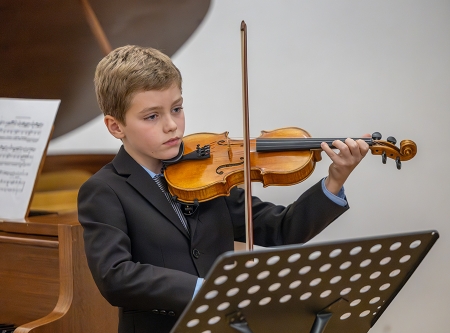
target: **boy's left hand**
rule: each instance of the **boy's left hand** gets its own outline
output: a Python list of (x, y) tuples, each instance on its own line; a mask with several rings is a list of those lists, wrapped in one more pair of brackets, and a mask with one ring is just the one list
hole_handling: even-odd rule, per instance
[[(333, 141), (333, 146), (340, 151), (337, 153), (324, 142), (321, 145), (322, 150), (329, 156), (332, 161), (332, 163), (329, 168), (329, 174), (325, 182), (326, 188), (336, 196), (344, 184), (349, 175), (365, 156), (369, 150), (369, 146), (364, 140), (354, 140), (348, 137), (344, 142), (337, 140)], [(371, 137), (370, 134), (366, 134), (361, 137)]]

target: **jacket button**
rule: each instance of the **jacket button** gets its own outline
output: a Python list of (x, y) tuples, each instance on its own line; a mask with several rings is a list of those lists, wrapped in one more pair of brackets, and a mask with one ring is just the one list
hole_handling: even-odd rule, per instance
[(200, 255), (200, 251), (197, 249), (193, 249), (192, 253), (194, 257), (194, 258), (198, 259)]
[(168, 313), (164, 310), (160, 310), (159, 312), (161, 315), (165, 315)]
[(175, 312), (173, 311), (169, 311), (168, 314), (170, 316), (175, 316)]
[(159, 310), (157, 309), (153, 309), (152, 312), (154, 314), (159, 314)]

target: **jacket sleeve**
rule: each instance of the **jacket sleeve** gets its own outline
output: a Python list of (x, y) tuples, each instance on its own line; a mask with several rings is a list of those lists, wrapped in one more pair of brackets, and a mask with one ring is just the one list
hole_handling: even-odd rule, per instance
[[(343, 207), (335, 203), (324, 194), (322, 189), (321, 182), (319, 182), (303, 193), (295, 202), (285, 207), (262, 201), (256, 197), (252, 197), (252, 207), (254, 234), (254, 244), (262, 246), (276, 246), (289, 244), (304, 243), (318, 234), (350, 207), (347, 206)], [(245, 207), (245, 195), (242, 189), (236, 188), (231, 191), (231, 195), (226, 199), (235, 228), (235, 240), (240, 241), (245, 241), (245, 222), (243, 219)]]
[(120, 201), (114, 190), (101, 180), (91, 178), (80, 189), (78, 199), (78, 208), (79, 220), (84, 230), (85, 249), (89, 266), (95, 281), (101, 293), (112, 305), (134, 309), (144, 310), (165, 309), (179, 315), (192, 298), (197, 280), (197, 276), (175, 270), (132, 261), (130, 238), (127, 234), (127, 224), (125, 214)]

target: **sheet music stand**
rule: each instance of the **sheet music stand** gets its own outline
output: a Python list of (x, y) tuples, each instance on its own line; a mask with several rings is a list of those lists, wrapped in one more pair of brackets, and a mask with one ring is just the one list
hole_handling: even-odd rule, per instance
[(373, 326), (410, 277), (439, 237), (438, 231), (419, 232), (308, 245), (294, 245), (243, 252), (228, 252), (219, 257), (208, 274), (204, 284), (194, 299), (187, 307), (170, 333), (263, 333), (268, 332), (291, 333), (339, 333), (344, 332), (365, 333)]

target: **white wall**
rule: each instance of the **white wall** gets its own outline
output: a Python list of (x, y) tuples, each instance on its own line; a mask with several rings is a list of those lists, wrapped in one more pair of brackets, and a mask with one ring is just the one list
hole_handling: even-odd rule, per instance
[[(381, 1), (332, 0), (310, 1), (229, 0), (214, 2), (207, 17), (198, 31), (172, 59), (183, 73), (187, 134), (204, 131), (213, 132), (229, 131), (235, 137), (242, 136), (241, 111), (240, 22), (244, 19), (248, 26), (249, 85), (251, 129), (253, 136), (258, 136), (260, 131), (295, 125), (306, 129), (315, 137), (358, 136), (364, 133), (378, 131), (386, 137), (392, 134), (397, 140), (410, 139), (418, 144), (418, 155), (412, 160), (404, 163), (401, 171), (396, 170), (394, 161), (390, 160), (384, 166), (379, 156), (368, 156), (356, 170), (345, 185), (351, 209), (313, 241), (318, 241), (437, 229), (442, 236), (371, 332), (448, 332), (450, 320), (447, 313), (450, 296), (450, 261), (446, 259), (450, 252), (449, 233), (450, 203), (446, 196), (449, 191), (450, 178), (447, 170), (450, 159), (446, 150), (450, 135), (450, 2), (446, 0), (407, 0)], [(73, 151), (93, 152), (118, 150), (119, 143), (108, 135), (100, 117), (76, 131), (51, 142), (49, 154)], [(285, 188), (263, 188), (254, 185), (254, 193), (262, 198), (282, 204), (288, 203), (327, 173), (329, 159), (324, 155), (324, 160), (318, 164), (312, 176), (302, 184)]]

